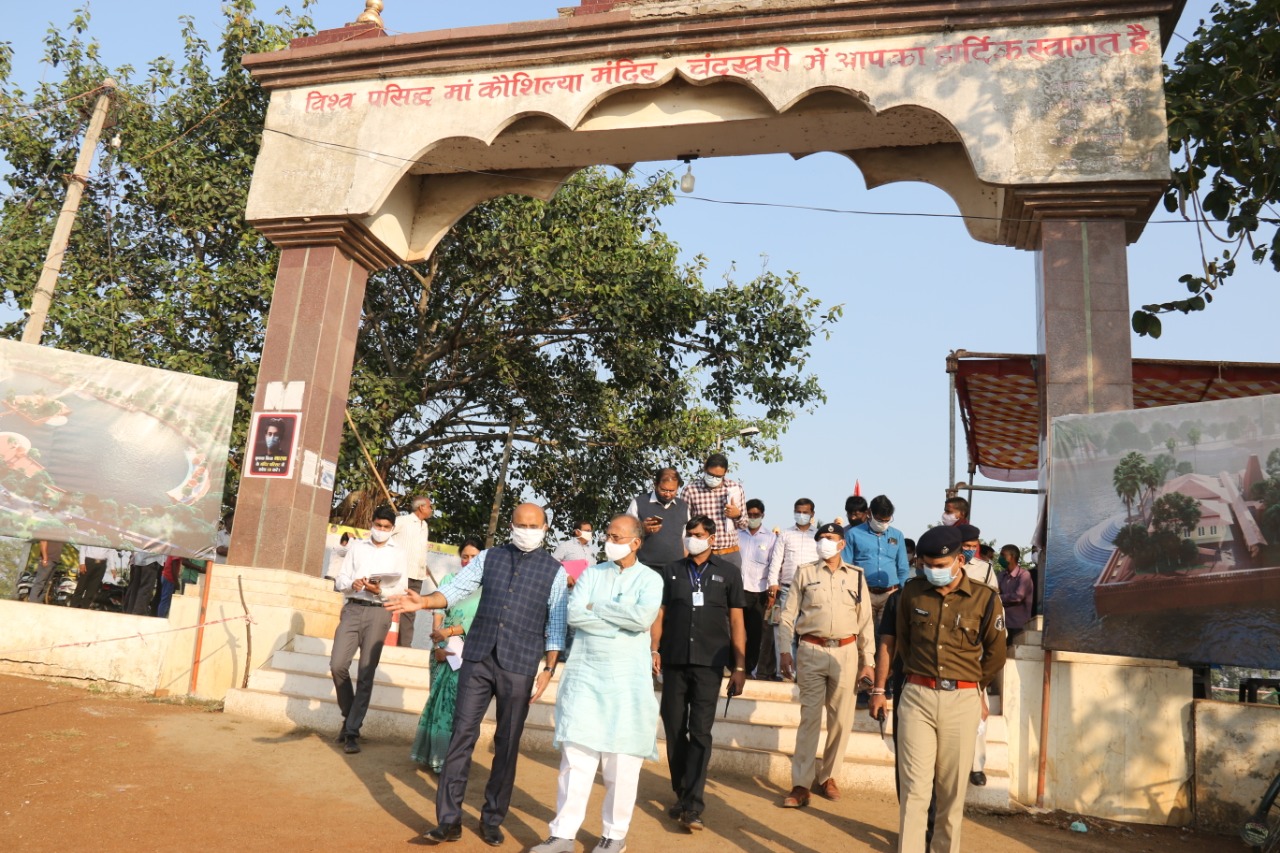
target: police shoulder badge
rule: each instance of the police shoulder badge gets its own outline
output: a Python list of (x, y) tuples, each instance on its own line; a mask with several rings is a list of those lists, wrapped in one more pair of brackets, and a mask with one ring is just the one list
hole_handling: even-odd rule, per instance
[(1004, 630), (1005, 624), (1003, 615), (997, 615), (995, 622), (995, 626), (996, 630)]

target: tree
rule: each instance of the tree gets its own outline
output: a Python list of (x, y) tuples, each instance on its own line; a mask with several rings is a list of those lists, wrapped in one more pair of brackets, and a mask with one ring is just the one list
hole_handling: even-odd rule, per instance
[(1187, 432), (1187, 441), (1193, 451), (1193, 461), (1198, 463), (1198, 456), (1196, 452), (1196, 448), (1201, 441), (1203, 436), (1201, 429), (1197, 426), (1192, 426)]
[[(193, 19), (183, 18), (184, 53), (180, 62), (158, 57), (140, 78), (131, 67), (109, 69), (100, 62), (98, 43), (85, 35), (91, 23), (87, 9), (76, 14), (68, 27), (51, 27), (45, 38), (44, 63), (62, 73), (28, 94), (9, 81), (11, 49), (0, 44), (0, 149), (8, 164), (5, 195), (0, 200), (0, 297), (12, 313), (28, 306), (63, 195), (63, 177), (72, 171), (88, 104), (106, 76), (119, 83), (114, 109), (119, 149), (107, 146), (89, 183), (63, 267), (44, 342), (63, 349), (235, 382), (239, 385), (229, 493), (238, 481), (234, 468), (243, 444), (278, 252), (241, 218), (267, 106), (267, 96), (239, 64), (243, 54), (282, 48), (292, 36), (311, 31), (311, 21), (282, 9), (279, 26), (256, 19), (252, 0), (229, 0), (224, 6), (225, 24), (216, 51), (198, 35)], [(11, 338), (21, 333), (21, 321), (0, 328), (0, 335)]]
[(1152, 523), (1159, 529), (1165, 529), (1185, 537), (1190, 536), (1202, 517), (1202, 510), (1199, 501), (1192, 497), (1178, 492), (1171, 492), (1160, 497), (1154, 502), (1152, 510)]
[[(750, 423), (761, 431), (746, 449), (753, 457), (776, 458), (775, 440), (792, 418), (823, 398), (807, 366), (811, 346), (841, 315), (811, 298), (793, 275), (763, 271), (752, 279), (705, 286), (703, 260), (681, 264), (677, 247), (660, 231), (659, 212), (673, 201), (670, 175), (639, 183), (600, 168), (573, 177), (549, 203), (507, 196), (473, 210), (441, 244), (429, 264), (374, 274), (368, 284), (349, 409), (385, 480), (399, 493), (432, 488), (441, 511), (439, 533), (481, 531), (501, 478), (507, 485), (504, 507), (533, 494), (555, 506), (560, 523), (577, 514), (600, 518), (649, 480), (652, 466), (701, 458), (718, 435), (733, 435)], [(118, 148), (108, 150), (90, 182), (63, 269), (46, 342), (65, 349), (237, 382), (239, 386), (228, 495), (235, 491), (278, 252), (241, 219), (268, 98), (240, 66), (244, 53), (274, 50), (312, 28), (309, 19), (284, 11), (280, 25), (263, 24), (250, 0), (231, 0), (216, 52), (186, 20), (182, 60), (156, 59), (142, 75), (101, 65), (86, 12), (46, 35), (44, 59), (62, 75), (27, 94), (9, 82), (8, 52), (0, 53), (0, 150), (12, 166), (0, 207), (0, 295), (12, 310), (28, 304), (84, 122), (79, 108), (108, 74), (118, 80)], [(346, 435), (339, 464), (339, 493), (350, 491), (351, 518), (366, 521), (379, 500), (352, 435)], [(496, 461), (509, 433), (514, 447), (510, 467), (500, 479)], [(0, 331), (16, 337), (18, 323)]]
[[(538, 494), (557, 510), (557, 527), (576, 517), (603, 518), (626, 502), (660, 464), (700, 462), (718, 435), (734, 435), (750, 421), (762, 431), (751, 452), (762, 453), (796, 413), (822, 397), (815, 378), (803, 372), (812, 340), (827, 333), (840, 309), (822, 309), (794, 279), (765, 271), (748, 283), (727, 279), (716, 289), (701, 284), (702, 260), (682, 267), (675, 247), (657, 228), (658, 212), (673, 201), (674, 181), (665, 175), (640, 185), (603, 168), (580, 172), (549, 202), (510, 197), (476, 208), (449, 233), (425, 272), (394, 271), (371, 281), (364, 322), (372, 331), (360, 339), (350, 407), (367, 444), (377, 448), (379, 474), (407, 491), (448, 482), (456, 506), (469, 508), (448, 521), (456, 532), (483, 530), (499, 479), (493, 476), (509, 433), (514, 443), (507, 477), (515, 494)], [(348, 467), (343, 479), (352, 489), (369, 489), (368, 472)], [(760, 417), (746, 420), (747, 406)]]
[(1143, 482), (1147, 467), (1146, 462), (1141, 453), (1134, 451), (1129, 453), (1120, 460), (1113, 472), (1113, 485), (1118, 496), (1126, 508), (1126, 518), (1132, 520), (1132, 506), (1143, 488)]
[[(1174, 155), (1173, 185), (1165, 197), (1165, 208), (1198, 222), (1203, 268), (1179, 278), (1190, 296), (1143, 306), (1132, 315), (1134, 332), (1159, 338), (1162, 313), (1203, 311), (1236, 269), (1241, 254), (1256, 264), (1269, 260), (1274, 270), (1280, 271), (1280, 224), (1272, 206), (1280, 201), (1280, 146), (1276, 145), (1280, 124), (1275, 106), (1280, 92), (1280, 0), (1220, 0), (1212, 9), (1210, 23), (1202, 22), (1166, 76), (1166, 97), (1171, 151)], [(1222, 252), (1205, 247), (1207, 241), (1223, 244)], [(1226, 228), (1209, 224), (1210, 218)]]

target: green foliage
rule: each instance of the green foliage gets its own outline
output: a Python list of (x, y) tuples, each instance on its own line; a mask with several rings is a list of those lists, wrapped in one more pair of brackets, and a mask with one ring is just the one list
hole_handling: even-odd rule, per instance
[[(772, 442), (796, 414), (823, 398), (816, 378), (804, 371), (811, 344), (834, 324), (841, 309), (823, 309), (792, 276), (765, 272), (743, 284), (728, 278), (716, 289), (701, 283), (702, 259), (687, 267), (678, 263), (678, 249), (658, 228), (658, 212), (673, 201), (673, 181), (668, 174), (639, 185), (602, 168), (576, 174), (550, 202), (508, 196), (478, 207), (451, 230), (425, 271), (395, 270), (373, 277), (366, 300), (366, 328), (359, 344), (350, 408), (384, 478), (406, 493), (427, 488), (447, 498), (449, 513), (438, 528), (457, 534), (485, 531), (507, 434), (513, 437), (508, 508), (520, 493), (538, 495), (555, 509), (558, 529), (575, 517), (603, 520), (647, 484), (656, 466), (699, 462), (719, 436), (732, 436), (749, 423), (762, 430), (749, 446), (750, 455), (777, 458)], [(343, 485), (355, 491), (371, 489), (368, 472), (351, 465), (343, 471)]]
[[(1189, 296), (1146, 306), (1133, 313), (1132, 324), (1136, 334), (1160, 337), (1160, 313), (1203, 311), (1237, 268), (1239, 256), (1258, 264), (1268, 260), (1280, 272), (1280, 223), (1272, 206), (1280, 201), (1280, 128), (1276, 106), (1280, 91), (1280, 0), (1221, 0), (1213, 6), (1211, 21), (1201, 24), (1166, 76), (1166, 96), (1171, 150), (1174, 155), (1173, 185), (1165, 198), (1165, 208), (1204, 223), (1199, 226), (1203, 268), (1180, 278)], [(1220, 253), (1205, 247), (1205, 236), (1224, 245)], [(1209, 223), (1209, 218), (1226, 226), (1222, 229)]]
[(1146, 460), (1141, 453), (1134, 451), (1127, 454), (1119, 461), (1113, 472), (1113, 486), (1117, 495), (1125, 506), (1127, 517), (1132, 517), (1132, 506), (1143, 488), (1143, 481), (1147, 466)]
[(1202, 514), (1200, 503), (1194, 498), (1178, 492), (1172, 492), (1162, 496), (1154, 501), (1152, 513), (1152, 522), (1159, 529), (1166, 529), (1186, 537), (1195, 529), (1201, 518)]
[[(777, 459), (776, 438), (795, 415), (824, 399), (817, 381), (806, 369), (812, 343), (828, 333), (842, 309), (821, 306), (792, 276), (765, 271), (745, 282), (731, 276), (714, 288), (703, 284), (704, 261), (681, 265), (677, 247), (660, 231), (659, 212), (673, 201), (669, 175), (640, 184), (602, 169), (591, 169), (572, 178), (549, 203), (507, 196), (476, 208), (445, 238), (429, 265), (386, 271), (369, 279), (349, 409), (382, 474), (394, 492), (433, 491), (440, 512), (439, 535), (483, 532), (501, 475), (498, 462), (509, 433), (514, 444), (503, 511), (530, 494), (550, 502), (562, 524), (574, 515), (602, 519), (645, 485), (657, 464), (693, 464), (717, 441), (751, 424), (760, 430), (747, 449), (750, 456)], [(0, 48), (0, 149), (11, 168), (0, 207), (0, 296), (12, 310), (28, 306), (96, 88), (107, 75), (115, 78), (118, 149), (107, 145), (87, 188), (44, 340), (59, 348), (231, 381), (239, 386), (227, 498), (234, 495), (278, 254), (242, 217), (268, 98), (240, 66), (243, 54), (274, 50), (312, 29), (308, 18), (283, 12), (278, 26), (257, 19), (252, 0), (229, 0), (219, 44), (209, 45), (186, 18), (182, 57), (153, 59), (144, 72), (103, 67), (86, 12), (44, 38), (49, 81), (27, 94), (9, 81), (8, 51)], [(345, 516), (356, 522), (372, 513), (377, 488), (352, 436), (347, 434), (339, 463), (339, 493), (350, 491)], [(21, 485), (43, 494), (42, 482)], [(0, 334), (18, 336), (16, 322)]]
[[(50, 27), (44, 42), (44, 61), (53, 73), (31, 93), (10, 82), (8, 65), (0, 54), (0, 148), (9, 168), (0, 205), (0, 297), (10, 309), (27, 309), (39, 273), (97, 87), (110, 75), (119, 83), (113, 109), (116, 124), (104, 134), (121, 140), (118, 148), (106, 143), (88, 184), (63, 267), (43, 343), (63, 349), (239, 383), (229, 493), (234, 493), (237, 465), (245, 434), (278, 252), (245, 223), (242, 216), (268, 98), (240, 66), (242, 55), (281, 48), (292, 36), (312, 31), (310, 19), (282, 10), (280, 26), (256, 19), (252, 0), (230, 0), (223, 6), (224, 28), (216, 48), (200, 38), (193, 20), (184, 18), (182, 59), (156, 58), (141, 75), (129, 66), (110, 70), (99, 61), (99, 45), (86, 34), (91, 23), (87, 9), (77, 14), (69, 27)], [(18, 337), (21, 322), (0, 329), (0, 336)]]

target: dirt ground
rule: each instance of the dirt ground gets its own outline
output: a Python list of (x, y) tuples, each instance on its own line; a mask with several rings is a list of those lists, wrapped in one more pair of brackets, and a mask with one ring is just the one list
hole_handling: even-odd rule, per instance
[[(410, 762), (406, 743), (369, 742), (361, 754), (347, 758), (332, 741), (333, 732), (287, 731), (227, 716), (213, 708), (123, 697), (56, 683), (0, 675), (0, 851), (262, 851), (267, 852), (413, 849), (425, 846), (418, 835), (434, 823), (435, 779)], [(897, 811), (893, 801), (849, 792), (837, 804), (817, 799), (804, 811), (778, 808), (781, 791), (756, 779), (714, 778), (708, 788), (707, 830), (695, 838), (664, 817), (671, 790), (659, 771), (645, 769), (628, 845), (630, 851), (794, 851), (801, 853), (895, 850)], [(964, 824), (963, 849), (991, 853), (1034, 851), (1146, 851), (1202, 853), (1247, 849), (1236, 839), (1178, 829), (1126, 826), (1090, 820), (1087, 834), (1067, 831), (1072, 815), (1056, 813), (1039, 816), (972, 815)], [(522, 757), (504, 850), (521, 851), (544, 837), (555, 802), (556, 758), (547, 754)], [(451, 853), (489, 850), (474, 833), (489, 755), (476, 755), (462, 842), (442, 846)], [(578, 841), (589, 852), (599, 830), (599, 786)]]

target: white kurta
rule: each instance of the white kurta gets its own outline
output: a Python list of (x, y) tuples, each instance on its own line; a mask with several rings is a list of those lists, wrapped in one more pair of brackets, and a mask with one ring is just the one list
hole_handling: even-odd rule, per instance
[(622, 753), (655, 760), (659, 704), (653, 690), (651, 675), (650, 628), (661, 607), (663, 584), (660, 574), (638, 562), (622, 571), (611, 561), (586, 569), (573, 588), (568, 608), (568, 624), (578, 632), (557, 693), (555, 745), (570, 742), (603, 753)]

